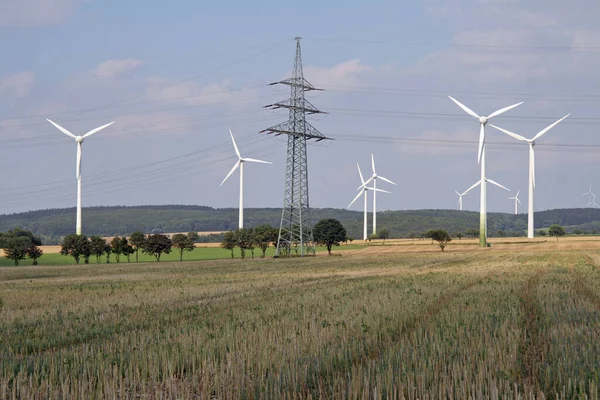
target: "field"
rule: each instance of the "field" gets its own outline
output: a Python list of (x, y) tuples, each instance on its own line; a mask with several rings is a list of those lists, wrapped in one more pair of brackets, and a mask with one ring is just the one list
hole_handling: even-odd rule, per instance
[(403, 242), (338, 251), (337, 256), (300, 259), (213, 260), (184, 262), (0, 268), (0, 398), (404, 398), (408, 399), (469, 398), (597, 398), (600, 381), (600, 242), (596, 240), (539, 240), (530, 245), (517, 240), (496, 242), (490, 249), (478, 250), (473, 244), (454, 242), (444, 254), (426, 241)]

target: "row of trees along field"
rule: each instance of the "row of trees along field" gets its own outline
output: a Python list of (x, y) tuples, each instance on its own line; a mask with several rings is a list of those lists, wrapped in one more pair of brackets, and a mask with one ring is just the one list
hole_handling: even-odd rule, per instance
[[(248, 250), (254, 259), (254, 249), (258, 248), (262, 251), (261, 258), (265, 258), (266, 250), (272, 245), (276, 247), (279, 233), (279, 230), (268, 224), (264, 224), (253, 228), (244, 228), (227, 231), (221, 244), (221, 247), (230, 251), (232, 259), (234, 258), (234, 249), (239, 247), (241, 258), (244, 259)], [(313, 228), (313, 237), (316, 244), (326, 247), (330, 255), (333, 246), (338, 246), (342, 243), (348, 241), (346, 230), (342, 224), (336, 219), (321, 219)], [(297, 254), (298, 252), (296, 248), (292, 249)]]
[(42, 245), (41, 239), (33, 234), (32, 232), (18, 228), (14, 228), (6, 232), (0, 232), (0, 249), (3, 249), (6, 258), (14, 261), (16, 267), (18, 266), (20, 261), (26, 258), (32, 259), (34, 265), (38, 264), (38, 259), (43, 255), (43, 251), (37, 247)]
[(67, 256), (71, 256), (78, 265), (81, 259), (87, 264), (92, 256), (96, 257), (98, 264), (103, 256), (108, 264), (112, 254), (116, 262), (119, 263), (122, 256), (126, 257), (129, 263), (131, 256), (135, 254), (135, 261), (138, 262), (139, 251), (152, 256), (159, 262), (162, 254), (169, 254), (174, 249), (180, 253), (180, 260), (183, 260), (183, 255), (185, 251), (193, 251), (195, 247), (195, 242), (198, 238), (197, 232), (191, 232), (187, 234), (176, 234), (171, 238), (162, 234), (154, 234), (146, 235), (141, 232), (133, 232), (129, 238), (116, 236), (109, 242), (99, 236), (94, 236), (88, 237), (84, 235), (79, 235), (73, 234), (66, 236), (61, 245), (61, 254)]

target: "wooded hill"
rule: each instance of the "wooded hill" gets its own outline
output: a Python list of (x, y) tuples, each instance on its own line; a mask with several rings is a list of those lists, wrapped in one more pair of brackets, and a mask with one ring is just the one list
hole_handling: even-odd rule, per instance
[[(104, 236), (127, 235), (135, 231), (150, 233), (201, 231), (224, 231), (237, 228), (238, 210), (234, 208), (217, 209), (204, 206), (174, 205), (161, 206), (109, 207), (91, 207), (83, 209), (83, 231), (88, 235), (100, 235)], [(444, 229), (451, 233), (462, 232), (479, 228), (479, 212), (448, 210), (402, 210), (404, 211), (378, 211), (378, 230), (385, 228), (389, 230), (391, 237), (407, 237), (411, 234), (417, 235), (430, 229)], [(68, 234), (73, 233), (75, 224), (75, 208), (41, 210), (14, 214), (0, 215), (0, 231), (5, 231), (17, 227), (31, 231), (35, 234), (41, 236), (45, 244), (49, 244)], [(600, 209), (577, 209), (559, 209), (536, 212), (536, 229), (546, 228), (555, 223), (566, 227), (569, 232), (581, 230), (587, 233), (600, 232)], [(489, 213), (488, 218), (488, 236), (495, 236), (499, 233), (512, 236), (524, 233), (527, 227), (527, 214)], [(341, 209), (326, 208), (311, 210), (313, 222), (323, 218), (335, 218), (342, 222), (351, 237), (357, 239), (362, 237), (363, 212)], [(245, 226), (251, 227), (267, 223), (278, 228), (282, 209), (274, 208), (245, 208)], [(369, 234), (371, 230), (371, 214), (369, 214)]]

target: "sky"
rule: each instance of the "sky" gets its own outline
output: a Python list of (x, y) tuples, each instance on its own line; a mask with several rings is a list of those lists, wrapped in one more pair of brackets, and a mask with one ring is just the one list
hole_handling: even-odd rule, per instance
[[(392, 193), (377, 195), (378, 210), (458, 208), (458, 195), (479, 179), (477, 159), (478, 123), (447, 98), (450, 94), (481, 115), (521, 101), (525, 103), (491, 122), (528, 138), (568, 113), (572, 115), (536, 142), (535, 210), (585, 206), (590, 183), (600, 195), (600, 180), (595, 168), (600, 160), (599, 111), (600, 63), (600, 4), (595, 0), (560, 1), (556, 0), (430, 0), (407, 2), (347, 0), (343, 8), (329, 2), (224, 1), (220, 2), (135, 0), (0, 0), (0, 170), (2, 174), (0, 214), (76, 206), (75, 142), (45, 121), (48, 117), (78, 135), (115, 120), (115, 124), (84, 141), (82, 170), (83, 206), (161, 204), (187, 204), (237, 208), (240, 181), (237, 173), (219, 186), (237, 159), (227, 130), (231, 128), (243, 156), (272, 161), (273, 165), (247, 164), (244, 171), (244, 207), (282, 207), (285, 176), (286, 138), (257, 133), (289, 118), (284, 110), (272, 111), (262, 106), (290, 97), (288, 86), (267, 84), (291, 76), (295, 52), (295, 38), (300, 35), (305, 79), (325, 91), (307, 93), (308, 101), (326, 113), (310, 117), (309, 122), (332, 140), (308, 145), (310, 207), (346, 208), (355, 195), (360, 182), (356, 166), (358, 161), (365, 176), (371, 176), (370, 157), (374, 154), (377, 173), (395, 182), (396, 186), (380, 182), (377, 186)], [(521, 212), (527, 211), (528, 145), (487, 126), (487, 176), (511, 189), (511, 193), (488, 186), (488, 212), (513, 212), (512, 196), (520, 189)], [(464, 209), (479, 210), (479, 191), (470, 192), (464, 199)], [(362, 200), (351, 207), (362, 210)]]

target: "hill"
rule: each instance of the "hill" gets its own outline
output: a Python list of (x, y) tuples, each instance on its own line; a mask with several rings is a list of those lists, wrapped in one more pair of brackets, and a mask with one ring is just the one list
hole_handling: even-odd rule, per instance
[[(178, 205), (150, 205), (128, 207), (124, 206), (83, 208), (83, 230), (89, 235), (95, 234), (104, 236), (125, 235), (138, 230), (147, 233), (200, 231), (223, 231), (237, 228), (238, 209), (232, 208), (215, 208), (204, 206)], [(378, 212), (378, 229), (387, 228), (393, 237), (405, 237), (412, 233), (418, 234), (433, 228), (445, 229), (450, 232), (464, 232), (470, 229), (479, 229), (479, 212), (448, 210), (403, 210)], [(33, 211), (22, 213), (0, 215), (0, 232), (16, 227), (30, 230), (39, 235), (49, 244), (72, 232), (75, 224), (75, 208), (70, 208)], [(555, 223), (565, 226), (571, 231), (579, 229), (593, 233), (600, 229), (600, 210), (578, 208), (580, 209), (559, 209), (536, 212), (536, 229), (543, 228)], [(311, 210), (313, 221), (325, 218), (335, 218), (341, 221), (353, 238), (362, 238), (362, 223), (363, 213), (342, 209), (325, 208)], [(522, 234), (527, 225), (527, 214), (514, 215), (505, 213), (489, 213), (488, 218), (488, 232), (491, 237), (500, 231), (512, 235)], [(245, 210), (245, 224), (249, 227), (267, 223), (279, 227), (281, 212), (280, 208), (250, 208)], [(371, 222), (371, 214), (369, 214), (369, 226)]]

